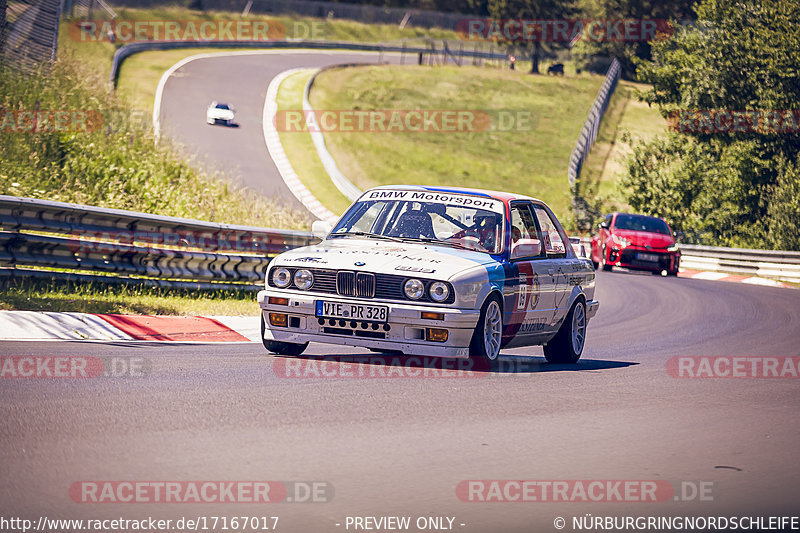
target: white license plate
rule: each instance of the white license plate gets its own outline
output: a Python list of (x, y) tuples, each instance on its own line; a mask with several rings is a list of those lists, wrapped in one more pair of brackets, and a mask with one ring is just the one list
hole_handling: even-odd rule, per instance
[(342, 318), (350, 320), (363, 320), (375, 322), (387, 322), (388, 318), (388, 307), (382, 306), (333, 302), (318, 300), (316, 303), (316, 317)]
[(659, 258), (660, 257), (656, 254), (642, 253), (637, 253), (637, 259), (641, 261), (654, 262), (658, 262)]

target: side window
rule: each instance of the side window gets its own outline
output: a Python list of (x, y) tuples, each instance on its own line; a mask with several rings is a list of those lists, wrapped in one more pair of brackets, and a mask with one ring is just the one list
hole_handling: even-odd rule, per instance
[[(513, 247), (516, 242), (521, 239), (537, 239), (541, 241), (541, 234), (531, 204), (526, 202), (513, 202), (511, 205), (511, 246)], [(544, 248), (541, 254), (535, 257), (544, 257)]]
[(543, 248), (548, 256), (564, 256), (566, 252), (566, 247), (557, 229), (556, 225), (547, 212), (541, 206), (535, 205), (534, 210), (536, 217), (542, 232), (542, 240)]
[(613, 216), (614, 215), (610, 214), (606, 216), (605, 221), (606, 225), (610, 228), (611, 226)]

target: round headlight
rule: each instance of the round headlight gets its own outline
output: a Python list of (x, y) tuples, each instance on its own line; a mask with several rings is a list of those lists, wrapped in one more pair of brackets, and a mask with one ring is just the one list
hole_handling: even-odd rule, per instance
[(442, 282), (437, 281), (437, 282), (432, 283), (429, 289), (429, 293), (432, 300), (439, 303), (444, 302), (448, 298), (449, 294), (449, 288), (447, 284)]
[(424, 284), (420, 280), (416, 279), (410, 279), (405, 282), (404, 287), (404, 292), (406, 296), (410, 299), (415, 300), (421, 298), (424, 292)]
[(289, 270), (281, 267), (274, 270), (272, 276), (273, 281), (275, 285), (280, 288), (284, 288), (288, 286), (291, 282), (291, 274)]
[(294, 283), (297, 288), (303, 290), (308, 290), (312, 286), (313, 282), (313, 274), (308, 270), (304, 269), (300, 269), (295, 272), (294, 277)]

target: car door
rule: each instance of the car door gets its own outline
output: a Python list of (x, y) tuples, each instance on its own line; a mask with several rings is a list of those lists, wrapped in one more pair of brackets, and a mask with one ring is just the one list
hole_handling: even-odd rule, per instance
[[(511, 304), (512, 310), (509, 328), (513, 341), (509, 341), (509, 345), (519, 345), (536, 344), (539, 339), (549, 337), (553, 330), (552, 316), (556, 313), (555, 296), (555, 278), (556, 266), (551, 258), (547, 257), (543, 247), (538, 255), (511, 259), (512, 272), (518, 277), (516, 296)], [(534, 210), (534, 203), (527, 201), (515, 201), (510, 203), (511, 227), (511, 248), (518, 239), (537, 239), (542, 243), (542, 234)]]
[(549, 212), (541, 205), (533, 204), (534, 213), (542, 235), (543, 251), (546, 258), (542, 264), (545, 266), (549, 279), (553, 286), (553, 304), (550, 317), (550, 326), (555, 329), (569, 310), (570, 300), (572, 289), (571, 278), (574, 267), (567, 258), (566, 246), (570, 246), (569, 241), (564, 241), (556, 223)]

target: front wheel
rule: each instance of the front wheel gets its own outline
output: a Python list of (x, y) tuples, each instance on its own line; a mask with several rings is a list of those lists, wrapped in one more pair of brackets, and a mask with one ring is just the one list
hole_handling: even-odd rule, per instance
[(280, 355), (285, 355), (296, 356), (302, 354), (308, 346), (308, 342), (300, 344), (298, 343), (291, 343), (264, 339), (265, 328), (265, 321), (262, 313), (261, 320), (261, 336), (264, 347), (270, 352)]
[(587, 321), (585, 301), (578, 299), (573, 305), (557, 333), (543, 348), (546, 360), (550, 363), (567, 363), (572, 364), (577, 363), (582, 353), (585, 341)]
[(497, 297), (493, 296), (487, 300), (482, 309), (479, 320), (470, 345), (470, 353), (473, 357), (484, 360), (492, 361), (496, 360), (499, 354), (502, 337), (503, 324), (502, 311)]

